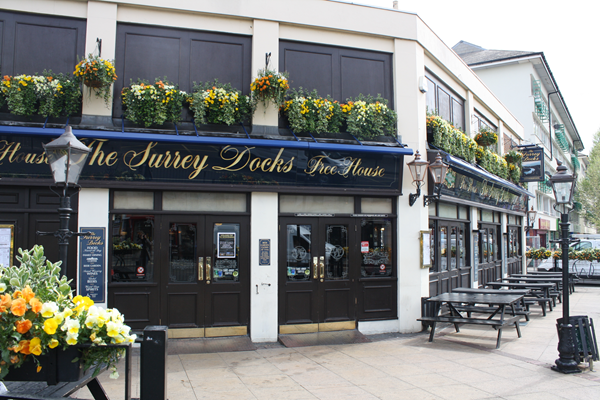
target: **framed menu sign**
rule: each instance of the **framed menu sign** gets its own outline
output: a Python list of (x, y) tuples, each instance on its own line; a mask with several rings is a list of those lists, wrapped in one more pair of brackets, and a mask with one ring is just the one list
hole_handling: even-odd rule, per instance
[(14, 251), (13, 252), (14, 240), (14, 224), (0, 224), (0, 264), (6, 267), (10, 267), (12, 263)]
[(80, 236), (79, 269), (79, 284), (78, 293), (83, 296), (87, 296), (96, 303), (101, 303), (105, 302), (105, 259), (106, 241), (105, 228), (92, 228), (82, 227), (79, 232), (92, 232), (92, 235), (84, 235)]
[(217, 239), (217, 258), (236, 258), (236, 233), (232, 232), (219, 232)]

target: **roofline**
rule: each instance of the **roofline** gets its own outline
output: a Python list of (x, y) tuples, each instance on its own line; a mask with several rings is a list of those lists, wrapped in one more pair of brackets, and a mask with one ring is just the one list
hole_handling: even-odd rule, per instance
[(536, 58), (541, 58), (545, 69), (552, 83), (553, 87), (560, 99), (561, 104), (565, 111), (569, 119), (569, 121), (577, 137), (573, 142), (579, 142), (580, 145), (578, 151), (584, 150), (583, 142), (564, 99), (550, 68), (545, 56), (543, 52), (536, 52), (517, 56), (508, 57), (501, 59), (476, 63), (468, 64), (472, 69), (476, 69), (484, 67), (488, 65), (495, 65), (497, 64), (520, 60), (524, 60)]

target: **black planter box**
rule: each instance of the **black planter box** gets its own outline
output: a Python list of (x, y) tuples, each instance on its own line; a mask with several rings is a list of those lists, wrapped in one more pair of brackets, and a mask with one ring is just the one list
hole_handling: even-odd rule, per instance
[(83, 376), (84, 371), (81, 362), (72, 362), (76, 358), (81, 357), (80, 348), (70, 347), (65, 350), (61, 349), (52, 349), (44, 355), (38, 356), (39, 364), (42, 368), (38, 374), (37, 369), (37, 365), (32, 356), (27, 356), (26, 360), (20, 368), (10, 368), (9, 373), (5, 376), (4, 381), (46, 381), (48, 385), (55, 385), (60, 382), (74, 382), (80, 380)]

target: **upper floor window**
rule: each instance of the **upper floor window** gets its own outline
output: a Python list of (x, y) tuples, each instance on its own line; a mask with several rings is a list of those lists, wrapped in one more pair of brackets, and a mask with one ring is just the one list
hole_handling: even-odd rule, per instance
[(431, 113), (435, 113), (452, 124), (457, 128), (463, 131), (465, 130), (464, 115), (464, 101), (446, 85), (437, 79), (430, 75), (426, 76), (428, 88), (426, 95), (426, 99), (427, 111)]

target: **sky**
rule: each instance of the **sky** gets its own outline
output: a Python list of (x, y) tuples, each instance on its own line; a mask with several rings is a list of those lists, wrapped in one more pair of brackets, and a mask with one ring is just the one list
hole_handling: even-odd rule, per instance
[[(595, 74), (600, 66), (600, 24), (598, 20), (600, 13), (600, 2), (593, 0), (573, 0), (569, 1), (547, 0), (504, 0), (500, 1), (480, 0), (398, 0), (398, 10), (416, 13), (449, 48), (463, 40), (487, 49), (543, 52), (585, 147), (583, 153), (590, 154), (593, 144), (593, 136), (600, 128), (600, 98), (600, 81)], [(392, 8), (393, 0), (343, 0), (350, 2)]]

